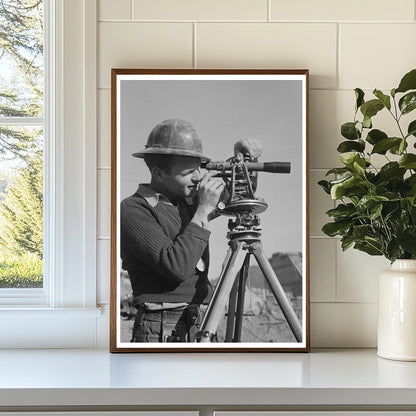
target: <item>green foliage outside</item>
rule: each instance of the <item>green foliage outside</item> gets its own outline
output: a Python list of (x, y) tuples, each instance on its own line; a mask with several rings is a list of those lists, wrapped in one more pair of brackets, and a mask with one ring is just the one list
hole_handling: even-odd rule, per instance
[(19, 170), (15, 183), (8, 186), (6, 195), (0, 206), (0, 245), (4, 254), (8, 256), (19, 255), (24, 257), (25, 253), (32, 253), (42, 259), (43, 255), (43, 192), (42, 169), (41, 161), (37, 158), (26, 167)]
[(42, 287), (43, 283), (43, 264), (41, 259), (37, 255), (30, 253), (26, 253), (19, 256), (0, 256), (0, 288), (35, 288)]
[(0, 288), (9, 287), (42, 287), (43, 282), (42, 271), (43, 245), (43, 136), (42, 129), (30, 127), (30, 117), (43, 117), (43, 13), (41, 0), (0, 0), (0, 117), (16, 117), (28, 119), (27, 126), (0, 125), (0, 171), (4, 169), (9, 172), (12, 168), (14, 173), (0, 178), (6, 185), (0, 191)]
[[(397, 259), (416, 259), (416, 156), (415, 152), (416, 122), (411, 113), (416, 109), (416, 68), (403, 76), (398, 87), (392, 89), (388, 95), (377, 89), (373, 91), (374, 98), (366, 101), (364, 91), (359, 88), (355, 89), (356, 99), (354, 120), (341, 125), (341, 134), (346, 140), (340, 143), (337, 149), (342, 166), (328, 171), (327, 175), (335, 175), (335, 180), (323, 180), (318, 183), (339, 204), (326, 213), (333, 221), (324, 225), (322, 231), (330, 237), (340, 236), (343, 251), (351, 247), (373, 255), (381, 255), (393, 262)], [(373, 119), (379, 112), (387, 112), (394, 121), (395, 130), (391, 132), (385, 132), (373, 126)], [(384, 158), (384, 164), (377, 163), (375, 158)]]

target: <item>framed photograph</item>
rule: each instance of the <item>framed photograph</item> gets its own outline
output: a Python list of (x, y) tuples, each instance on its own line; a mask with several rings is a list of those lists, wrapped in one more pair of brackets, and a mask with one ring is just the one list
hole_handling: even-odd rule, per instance
[(309, 351), (308, 142), (308, 70), (184, 70), (112, 69), (111, 250), (111, 297), (110, 352), (263, 352)]

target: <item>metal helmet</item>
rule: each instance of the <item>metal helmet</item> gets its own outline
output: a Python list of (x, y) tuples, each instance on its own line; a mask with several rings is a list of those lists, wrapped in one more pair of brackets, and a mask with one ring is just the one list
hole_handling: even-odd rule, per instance
[(169, 119), (163, 121), (155, 126), (151, 131), (144, 149), (143, 150), (132, 154), (134, 157), (143, 158), (145, 154), (176, 155), (198, 157), (205, 161), (211, 160), (202, 154), (202, 144), (194, 127), (189, 122), (179, 119)]

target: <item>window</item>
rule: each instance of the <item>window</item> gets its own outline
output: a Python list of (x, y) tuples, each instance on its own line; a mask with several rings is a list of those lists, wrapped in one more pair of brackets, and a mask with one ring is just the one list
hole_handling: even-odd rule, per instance
[[(44, 222), (43, 274), (45, 278), (41, 287), (21, 288), (5, 288), (0, 290), (0, 347), (28, 348), (39, 347), (94, 347), (97, 343), (97, 331), (104, 326), (97, 318), (101, 316), (96, 305), (96, 98), (96, 0), (43, 0), (45, 46), (44, 55), (44, 99), (46, 111), (31, 115), (25, 114), (16, 118), (6, 114), (1, 114), (1, 127), (10, 126), (14, 129), (27, 129), (36, 135), (37, 145), (43, 146), (44, 172), (44, 196), (43, 200)], [(35, 0), (0, 0), (0, 6), (5, 3), (23, 5)], [(28, 102), (21, 107), (28, 110)]]
[(43, 166), (45, 122), (44, 99), (44, 17), (42, 0), (0, 0), (0, 29), (1, 33), (0, 56), (0, 213), (0, 290), (8, 288), (43, 288)]

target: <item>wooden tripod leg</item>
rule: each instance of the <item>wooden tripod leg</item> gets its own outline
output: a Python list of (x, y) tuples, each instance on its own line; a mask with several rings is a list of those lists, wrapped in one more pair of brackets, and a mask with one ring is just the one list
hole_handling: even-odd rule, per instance
[(253, 252), (261, 270), (269, 284), (276, 299), (292, 331), (298, 343), (302, 341), (302, 328), (295, 312), (289, 300), (286, 295), (282, 286), (272, 267), (264, 253), (260, 243), (256, 243), (253, 247)]
[(243, 320), (244, 308), (245, 291), (248, 274), (249, 260), (250, 254), (247, 253), (242, 267), (238, 275), (238, 279), (235, 280), (229, 299), (227, 318), (226, 337), (225, 342), (239, 342), (241, 339), (242, 324)]
[(225, 342), (233, 342), (235, 324), (236, 312), (237, 298), (239, 295), (238, 291), (238, 287), (239, 279), (235, 279), (230, 295), (228, 304), (227, 317), (226, 334), (225, 338)]
[(226, 305), (235, 280), (238, 272), (241, 268), (245, 258), (246, 252), (244, 249), (245, 243), (241, 241), (232, 241), (230, 245), (231, 251), (231, 255), (228, 256), (228, 260), (223, 269), (206, 312), (202, 321), (200, 330), (197, 335), (196, 339), (200, 342), (212, 342), (215, 336), (220, 320), (223, 318)]
[(247, 253), (243, 265), (239, 274), (238, 285), (238, 297), (236, 314), (235, 319), (233, 342), (240, 342), (241, 338), (242, 326), (244, 314), (244, 307), (246, 284), (248, 276), (248, 272), (250, 259), (250, 253)]

